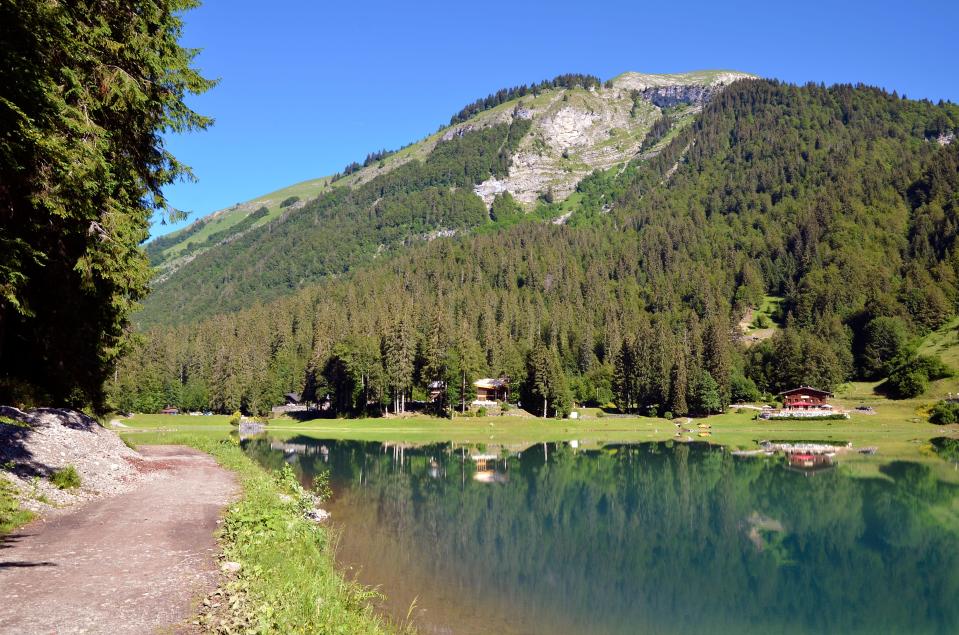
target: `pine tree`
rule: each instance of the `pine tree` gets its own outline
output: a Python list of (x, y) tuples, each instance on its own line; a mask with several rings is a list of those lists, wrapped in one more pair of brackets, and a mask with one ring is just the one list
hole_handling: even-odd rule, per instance
[(103, 385), (125, 345), (129, 315), (147, 292), (152, 270), (140, 245), (147, 237), (153, 211), (168, 209), (162, 187), (191, 173), (166, 150), (162, 133), (204, 128), (212, 122), (186, 107), (185, 96), (203, 92), (213, 85), (190, 66), (197, 51), (179, 46), (183, 11), (197, 6), (193, 0), (170, 0), (93, 3), (72, 3), (25, 0), (0, 4), (3, 39), (0, 48), (0, 85), (3, 93), (0, 126), (0, 276), (0, 402), (27, 400), (103, 407)]
[(395, 322), (383, 345), (383, 359), (387, 380), (393, 395), (394, 413), (400, 414), (405, 412), (406, 393), (412, 385), (415, 350), (413, 333), (404, 315)]
[(677, 352), (676, 360), (671, 372), (671, 392), (670, 407), (673, 414), (677, 416), (684, 416), (688, 414), (687, 396), (688, 390), (687, 361), (687, 354), (683, 346)]

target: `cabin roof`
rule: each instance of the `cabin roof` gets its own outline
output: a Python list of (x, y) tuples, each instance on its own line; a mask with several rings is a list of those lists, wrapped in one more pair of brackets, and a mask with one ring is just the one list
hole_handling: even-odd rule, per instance
[(473, 382), (473, 385), (478, 388), (495, 389), (504, 388), (508, 386), (508, 380), (505, 378), (482, 378)]
[(293, 401), (298, 402), (300, 401), (301, 397), (302, 396), (298, 393), (292, 392), (285, 394), (285, 397)]
[(834, 395), (830, 392), (807, 386), (800, 386), (802, 387), (795, 388), (781, 392), (778, 396), (783, 396), (802, 393), (809, 394), (821, 397), (831, 397)]

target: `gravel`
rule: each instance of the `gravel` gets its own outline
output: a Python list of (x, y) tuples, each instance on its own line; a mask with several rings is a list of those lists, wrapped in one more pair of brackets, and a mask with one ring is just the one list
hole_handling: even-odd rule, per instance
[[(64, 409), (42, 408), (25, 411), (0, 405), (0, 416), (16, 421), (17, 425), (0, 422), (0, 477), (10, 480), (19, 492), (22, 507), (43, 513), (91, 499), (119, 494), (131, 490), (150, 475), (138, 469), (141, 456), (129, 447), (113, 432), (102, 427), (96, 420), (78, 411)], [(71, 464), (81, 476), (81, 487), (69, 490), (60, 490), (50, 482), (50, 477), (57, 471)]]

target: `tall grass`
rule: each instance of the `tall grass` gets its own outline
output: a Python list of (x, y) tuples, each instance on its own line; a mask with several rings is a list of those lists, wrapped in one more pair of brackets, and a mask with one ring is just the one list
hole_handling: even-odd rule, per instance
[(267, 472), (246, 456), (234, 441), (187, 435), (163, 435), (161, 442), (188, 445), (210, 454), (223, 466), (235, 472), (242, 487), (242, 498), (228, 507), (220, 537), (224, 559), (240, 563), (239, 573), (222, 586), (221, 610), (201, 616), (201, 626), (215, 632), (372, 634), (388, 632), (389, 628), (373, 611), (371, 603), (376, 597), (373, 592), (346, 580), (334, 569), (330, 531), (303, 517), (299, 485)]

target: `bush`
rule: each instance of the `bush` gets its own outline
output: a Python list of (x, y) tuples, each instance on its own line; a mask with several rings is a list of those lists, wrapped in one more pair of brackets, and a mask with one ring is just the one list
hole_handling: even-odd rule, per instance
[(297, 196), (290, 196), (282, 201), (280, 204), (280, 208), (286, 208), (296, 203), (301, 199)]
[(730, 398), (732, 403), (747, 403), (759, 401), (761, 397), (760, 391), (753, 380), (741, 374), (737, 373), (730, 378)]
[(930, 413), (929, 422), (938, 425), (944, 425), (953, 424), (959, 422), (959, 403), (947, 401), (939, 401), (933, 408)]
[(667, 420), (672, 420), (673, 418), (673, 414), (671, 411), (667, 411), (663, 413), (663, 418)]
[(882, 385), (882, 389), (893, 398), (902, 399), (918, 397), (926, 391), (929, 382), (951, 376), (952, 372), (938, 357), (920, 355), (900, 364)]
[(479, 407), (476, 413), (477, 418), (478, 417), (484, 417), (487, 415), (487, 411), (486, 407)]
[(505, 402), (504, 401), (501, 405), (501, 411), (504, 413), (508, 412), (512, 409), (511, 408), (509, 404)]
[(597, 418), (601, 418), (605, 417), (606, 413), (601, 409), (599, 410), (598, 410), (596, 414)]
[(53, 485), (62, 490), (79, 488), (82, 485), (80, 476), (73, 465), (69, 465), (53, 473), (50, 479)]
[(239, 426), (239, 424), (242, 418), (242, 414), (238, 411), (237, 411), (232, 414), (229, 421), (230, 425), (235, 427)]

